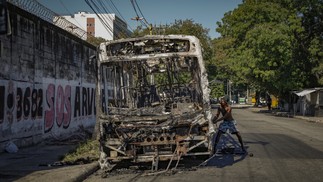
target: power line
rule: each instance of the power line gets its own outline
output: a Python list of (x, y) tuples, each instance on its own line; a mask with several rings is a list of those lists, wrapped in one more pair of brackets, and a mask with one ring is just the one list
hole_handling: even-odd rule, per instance
[[(137, 23), (139, 19), (141, 23), (141, 24), (145, 26), (145, 27), (149, 29), (150, 35), (152, 35), (152, 28), (153, 28), (151, 24), (149, 23), (148, 22), (142, 12), (136, 0), (131, 0), (131, 3), (134, 10), (137, 16), (136, 18), (135, 16), (135, 20), (137, 20)], [(137, 8), (140, 13), (141, 17), (139, 15), (137, 11)]]
[[(103, 9), (105, 13), (110, 14), (110, 12), (107, 6), (103, 3), (101, 2), (103, 1), (98, 0), (98, 1), (100, 5)], [(122, 32), (124, 27), (121, 27), (118, 23), (114, 24), (116, 25), (116, 29), (118, 29), (118, 31)], [(113, 22), (113, 19), (109, 16), (107, 16), (108, 19), (112, 22)]]
[[(93, 11), (97, 16), (101, 22), (108, 31), (112, 37), (114, 36), (112, 32), (113, 32), (112, 28), (108, 25), (106, 21), (102, 19), (98, 12), (97, 13), (98, 8), (97, 6), (93, 1), (85, 0), (85, 1), (88, 5)], [(96, 8), (96, 10), (92, 5), (93, 4)], [(92, 4), (91, 4), (91, 2), (92, 2)]]
[[(126, 33), (125, 34), (126, 37), (128, 33), (123, 31), (127, 28), (125, 27), (121, 27), (117, 22), (115, 25), (115, 29), (118, 31), (116, 32), (113, 31), (113, 27), (110, 26), (109, 22), (113, 22), (114, 21), (112, 17), (110, 15), (109, 16), (110, 12), (106, 6), (107, 5), (103, 4), (100, 0), (97, 2), (94, 0), (85, 0), (85, 1), (94, 12), (97, 16), (98, 18), (104, 26), (105, 28), (114, 39), (115, 36), (118, 40), (118, 38), (122, 38), (122, 34)], [(101, 12), (105, 12), (106, 14), (102, 14)], [(107, 13), (108, 15), (106, 15)]]
[[(61, 0), (59, 0), (59, 1), (66, 11), (72, 16), (74, 15), (67, 9), (67, 8)], [(75, 19), (75, 22), (81, 27), (83, 26)]]
[(142, 12), (136, 0), (133, 0), (135, 3), (138, 9), (146, 24), (149, 25), (148, 21), (147, 21)]
[(135, 6), (133, 0), (130, 0), (133, 8), (135, 12), (137, 17), (139, 17), (139, 15)]
[(131, 3), (134, 10), (136, 14), (135, 20), (138, 21), (140, 20), (141, 24), (148, 28), (148, 24), (145, 24), (147, 23), (141, 20), (145, 19), (143, 17), (141, 18), (138, 13), (137, 10), (134, 0), (131, 0)]
[[(113, 8), (112, 9), (116, 10), (116, 11), (121, 18), (124, 22), (128, 22), (126, 20), (122, 15), (118, 9), (115, 5), (112, 0), (106, 2), (110, 2), (111, 3)], [(133, 31), (134, 30), (128, 23), (129, 28)]]
[[(103, 4), (100, 0), (97, 1), (93, 0), (85, 0), (86, 4), (87, 3), (97, 16), (100, 21), (113, 38), (122, 38), (124, 33), (126, 37), (128, 34), (126, 28), (126, 26), (120, 26), (116, 18), (115, 20), (108, 14), (110, 14), (110, 12), (106, 6), (107, 5)], [(115, 30), (117, 31), (114, 31), (112, 26), (108, 23), (110, 22), (114, 22), (114, 20), (116, 23), (112, 25), (115, 25)], [(107, 14), (102, 14), (101, 12), (105, 12)]]

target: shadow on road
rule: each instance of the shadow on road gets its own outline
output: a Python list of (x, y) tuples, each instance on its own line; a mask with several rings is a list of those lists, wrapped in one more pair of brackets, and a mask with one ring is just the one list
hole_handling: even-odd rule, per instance
[(245, 154), (238, 155), (234, 154), (217, 154), (209, 161), (208, 162), (206, 166), (214, 166), (220, 168), (226, 167), (227, 166), (231, 166), (235, 163), (239, 162), (245, 159), (248, 154), (249, 153), (245, 153)]
[[(260, 158), (281, 159), (323, 159), (323, 152), (315, 148), (309, 144), (297, 138), (292, 137), (286, 134), (270, 133), (244, 133), (244, 137), (249, 139), (243, 143), (247, 144), (255, 155)], [(264, 147), (258, 147), (255, 145), (261, 145)], [(311, 139), (308, 141), (315, 141), (315, 139)]]

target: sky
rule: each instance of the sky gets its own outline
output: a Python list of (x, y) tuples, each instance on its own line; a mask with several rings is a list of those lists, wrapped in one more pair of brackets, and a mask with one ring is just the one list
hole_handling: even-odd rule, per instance
[[(197, 23), (201, 24), (205, 28), (209, 29), (209, 34), (212, 39), (220, 36), (220, 34), (216, 32), (216, 22), (221, 21), (221, 20), (226, 12), (233, 10), (238, 7), (238, 5), (242, 3), (242, 0), (135, 0), (139, 6), (142, 13), (147, 21), (153, 25), (162, 25), (174, 23), (177, 20), (181, 20), (190, 19)], [(87, 4), (85, 0), (38, 0), (38, 2), (60, 15), (69, 15), (74, 14), (79, 11), (85, 11), (93, 13), (92, 9)], [(100, 0), (102, 1), (112, 1), (126, 21), (131, 30), (137, 27), (137, 22), (130, 19), (136, 16), (136, 14), (133, 8), (130, 0)], [(115, 13), (118, 17), (119, 13), (112, 11), (109, 13)], [(95, 1), (100, 1), (98, 0), (92, 0)]]

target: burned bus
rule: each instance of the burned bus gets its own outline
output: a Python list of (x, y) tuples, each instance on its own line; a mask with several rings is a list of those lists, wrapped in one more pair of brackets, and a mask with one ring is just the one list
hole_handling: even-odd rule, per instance
[(96, 101), (97, 105), (97, 120), (99, 128), (101, 157), (99, 161), (101, 168), (111, 168), (112, 164), (127, 160), (135, 163), (144, 162), (152, 162), (152, 166), (156, 169), (159, 161), (173, 161), (178, 160), (183, 156), (209, 155), (211, 150), (211, 134), (214, 130), (211, 120), (207, 74), (202, 57), (201, 49), (199, 40), (195, 36), (173, 35), (155, 35), (138, 38), (123, 39), (102, 43), (99, 47), (97, 58), (98, 62), (98, 72)]

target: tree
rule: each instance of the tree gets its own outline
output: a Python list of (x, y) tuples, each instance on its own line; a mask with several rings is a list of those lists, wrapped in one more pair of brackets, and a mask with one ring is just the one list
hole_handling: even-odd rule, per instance
[(296, 58), (297, 60), (307, 62), (302, 69), (309, 73), (309, 78), (306, 82), (306, 86), (311, 87), (323, 86), (323, 24), (323, 0), (310, 0), (304, 1), (300, 0), (296, 0), (292, 1), (295, 12), (300, 19), (300, 24), (302, 28), (302, 31), (295, 32), (295, 37), (297, 41), (297, 48), (294, 52), (298, 53)]
[(222, 83), (210, 83), (210, 98), (217, 98), (221, 97), (225, 95), (224, 90), (224, 84)]
[(230, 62), (230, 56), (234, 50), (233, 48), (235, 40), (234, 38), (230, 37), (220, 37), (220, 38), (212, 40), (213, 54), (213, 56), (210, 62), (211, 66), (210, 75), (214, 76), (214, 79), (222, 80), (222, 81), (233, 78), (232, 76), (234, 64), (230, 64), (235, 62)]
[[(213, 78), (215, 78), (216, 71), (215, 73), (212, 66), (213, 53), (211, 39), (208, 34), (209, 33), (209, 29), (204, 28), (201, 24), (197, 23), (196, 24), (193, 20), (187, 19), (185, 20), (175, 20), (175, 22), (170, 24), (171, 25), (162, 25), (153, 27), (153, 34), (161, 34), (168, 35), (172, 34), (177, 35), (175, 34), (186, 35), (192, 35), (197, 37), (200, 41), (202, 49), (203, 59), (205, 62), (208, 72), (209, 76), (209, 80), (213, 80)], [(142, 28), (140, 25), (134, 32), (133, 37), (137, 37), (141, 36), (148, 35), (150, 30), (147, 28)], [(211, 90), (216, 88), (220, 88), (221, 89), (222, 87), (215, 86), (211, 85)]]
[[(201, 24), (197, 23), (196, 24), (193, 20), (187, 19), (185, 20), (175, 20), (175, 22), (170, 24), (171, 25), (160, 25), (159, 27), (155, 26), (153, 28), (153, 34), (163, 34), (168, 35), (172, 34), (177, 35), (191, 35), (195, 36), (200, 40), (202, 48), (203, 55), (203, 59), (208, 63), (210, 60), (212, 56), (211, 41), (211, 39), (208, 34), (209, 33), (209, 29), (204, 28)], [(143, 28), (140, 26), (133, 32), (133, 37), (138, 37), (140, 36), (149, 35), (149, 28)]]
[[(290, 28), (284, 24), (278, 24), (268, 23), (266, 24), (262, 24), (247, 32), (244, 42), (233, 55), (237, 61), (236, 68), (238, 77), (242, 78), (246, 78), (248, 82), (263, 88), (275, 95), (283, 95), (292, 88), (297, 88), (299, 83), (298, 76), (300, 73), (298, 69), (294, 68), (295, 64), (292, 60), (292, 44), (293, 40), (289, 35)], [(241, 67), (239, 71), (237, 70)]]
[(225, 14), (221, 22), (217, 22), (218, 26), (217, 31), (221, 34), (220, 38), (213, 40), (214, 58), (211, 63), (216, 66), (218, 70), (231, 73), (222, 75), (222, 79), (227, 79), (234, 80), (234, 83), (244, 84), (269, 91), (277, 96), (284, 97), (290, 90), (322, 85), (323, 81), (322, 60), (322, 13), (322, 0), (297, 1), (287, 0), (245, 0), (238, 8)]
[(100, 43), (105, 42), (107, 41), (103, 38), (101, 37), (88, 36), (87, 38), (87, 42), (88, 42), (96, 46), (100, 45)]

